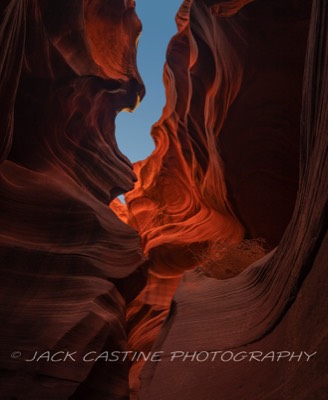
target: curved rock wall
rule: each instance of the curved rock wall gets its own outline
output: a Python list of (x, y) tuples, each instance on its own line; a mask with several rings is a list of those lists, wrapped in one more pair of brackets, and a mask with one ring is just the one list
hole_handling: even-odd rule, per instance
[[(152, 349), (161, 353), (161, 362), (148, 362), (142, 371), (140, 399), (258, 399), (302, 399), (325, 400), (327, 393), (327, 378), (324, 367), (327, 356), (327, 281), (325, 277), (325, 261), (327, 257), (327, 195), (328, 191), (327, 160), (327, 92), (327, 33), (328, 9), (325, 1), (315, 0), (313, 5), (306, 57), (304, 53), (308, 28), (309, 4), (297, 2), (255, 2), (227, 20), (216, 14), (219, 6), (213, 10), (212, 18), (227, 29), (235, 24), (240, 27), (248, 20), (248, 28), (244, 31), (233, 28), (247, 48), (247, 53), (238, 52), (243, 74), (238, 92), (230, 106), (218, 135), (218, 144), (224, 167), (224, 176), (233, 210), (245, 227), (247, 237), (262, 237), (270, 247), (279, 246), (232, 279), (213, 279), (214, 264), (210, 272), (200, 262), (198, 267), (184, 273), (175, 293), (166, 319)], [(165, 288), (164, 283), (153, 290), (152, 270), (156, 272), (157, 266), (150, 250), (151, 267), (149, 283), (145, 290), (144, 301), (152, 300), (151, 294), (156, 297), (155, 310)], [(133, 221), (139, 221), (132, 192), (128, 195)], [(140, 176), (149, 166), (156, 153), (140, 165)], [(205, 354), (218, 352), (214, 362), (204, 360)], [(190, 12), (190, 26), (199, 24), (202, 19), (198, 13), (194, 21)], [(217, 272), (225, 269), (225, 260), (216, 263)], [(204, 10), (199, 2), (194, 2), (190, 10)], [(144, 190), (146, 199), (153, 198), (152, 192)], [(169, 158), (169, 149), (165, 156), (174, 164), (175, 157)], [(277, 360), (278, 354), (283, 354), (287, 359)], [(173, 133), (169, 130), (168, 141), (172, 140)], [(286, 24), (293, 24), (293, 29), (287, 30)], [(163, 296), (163, 304), (168, 304), (167, 296)], [(216, 40), (224, 43), (221, 33)], [(300, 101), (303, 90), (302, 115)], [(256, 59), (256, 49), (262, 50)], [(299, 176), (297, 171), (298, 159), (300, 163)], [(248, 33), (253, 40), (247, 43)], [(249, 361), (252, 354), (258, 359)], [(176, 78), (177, 87), (181, 80)], [(185, 155), (183, 146), (180, 154)], [(156, 321), (150, 315), (149, 321)]]
[[(130, 163), (117, 147), (114, 135), (115, 115), (124, 108), (133, 109), (144, 94), (143, 84), (136, 69), (136, 40), (142, 28), (131, 1), (44, 1), (12, 0), (0, 3), (2, 26), (0, 36), (1, 53), (0, 86), (1, 111), (0, 220), (1, 307), (0, 374), (0, 398), (31, 399), (125, 399), (129, 396), (128, 377), (129, 363), (87, 363), (80, 360), (55, 363), (44, 359), (30, 364), (24, 361), (33, 357), (34, 352), (76, 351), (78, 356), (92, 351), (127, 350), (125, 306), (140, 290), (144, 283), (143, 267), (145, 260), (137, 232), (122, 222), (107, 206), (115, 196), (132, 188), (136, 178)], [(15, 351), (21, 352), (21, 358), (12, 359), (10, 354)]]
[[(327, 355), (327, 285), (324, 268), (327, 257), (326, 228), (327, 180), (327, 4), (321, 0), (306, 0), (185, 0), (176, 16), (178, 31), (169, 44), (164, 72), (167, 101), (162, 117), (151, 129), (157, 147), (151, 156), (133, 166), (119, 150), (115, 140), (115, 116), (123, 109), (133, 109), (146, 93), (136, 67), (136, 44), (141, 28), (132, 0), (4, 0), (0, 6), (0, 218), (0, 317), (2, 330), (0, 344), (0, 399), (122, 399), (163, 400), (264, 399), (326, 400), (327, 387), (324, 370)], [(262, 362), (198, 362), (169, 359), (174, 350), (186, 353), (218, 351), (242, 354), (287, 351), (315, 354), (309, 361), (274, 363), (269, 357)], [(164, 351), (161, 362), (139, 362), (84, 362), (78, 355), (125, 350)], [(50, 362), (45, 358), (35, 362), (25, 362), (37, 352), (77, 351), (76, 361)], [(127, 207), (114, 198), (126, 192)]]
[[(171, 300), (183, 272), (200, 265), (212, 276), (226, 279), (236, 275), (279, 243), (291, 218), (299, 182), (299, 138), (303, 75), (311, 2), (279, 1), (225, 1), (184, 1), (177, 16), (178, 33), (169, 44), (164, 72), (167, 101), (162, 117), (151, 129), (156, 148), (151, 156), (135, 165), (138, 180), (134, 190), (126, 194), (128, 211), (124, 213), (118, 204), (113, 203), (113, 208), (122, 213), (125, 221), (136, 228), (141, 236), (144, 249), (150, 260), (147, 286), (130, 305), (128, 315), (133, 327), (129, 336), (131, 348), (145, 351), (151, 349), (153, 341), (168, 314)], [(138, 374), (141, 366), (134, 365), (131, 376), (133, 386), (138, 387)]]

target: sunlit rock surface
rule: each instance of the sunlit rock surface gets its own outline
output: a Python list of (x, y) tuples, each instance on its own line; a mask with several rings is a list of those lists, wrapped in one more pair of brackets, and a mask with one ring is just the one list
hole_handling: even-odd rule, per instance
[[(0, 345), (0, 394), (3, 399), (69, 399), (212, 400), (222, 399), (325, 400), (328, 389), (325, 368), (327, 357), (327, 283), (324, 265), (328, 257), (326, 232), (327, 172), (327, 34), (328, 8), (324, 0), (236, 0), (184, 0), (177, 17), (178, 32), (169, 45), (164, 72), (167, 101), (162, 117), (151, 130), (157, 147), (151, 156), (133, 167), (117, 147), (114, 135), (116, 114), (123, 109), (133, 109), (145, 92), (135, 64), (135, 47), (141, 26), (134, 10), (134, 2), (119, 0), (89, 0), (57, 1), (5, 0), (0, 6), (0, 119), (1, 127), (0, 202), (1, 330)], [(84, 354), (90, 351), (164, 351), (161, 363), (87, 363), (77, 358), (77, 362), (24, 362), (36, 352), (69, 350)], [(268, 353), (282, 351), (316, 353), (309, 361), (218, 362), (170, 361), (169, 353), (176, 351), (189, 352), (220, 351)], [(127, 207), (113, 198), (126, 192)], [(11, 358), (11, 353), (20, 351), (24, 357)]]
[[(160, 120), (151, 131), (156, 144), (155, 152), (147, 159), (136, 164), (135, 170), (139, 179), (134, 190), (126, 195), (128, 210), (124, 217), (141, 235), (145, 251), (151, 260), (147, 287), (130, 305), (128, 316), (138, 322), (130, 334), (130, 345), (141, 350), (149, 350), (170, 308), (170, 302), (183, 272), (197, 266), (200, 270), (188, 272), (180, 285), (176, 296), (183, 290), (187, 277), (199, 274), (221, 279), (233, 277), (279, 244), (293, 215), (299, 182), (301, 116), (304, 68), (312, 2), (288, 1), (185, 1), (177, 16), (178, 33), (169, 45), (164, 73), (167, 103)], [(196, 294), (201, 283), (193, 278), (189, 293), (183, 299), (192, 315), (185, 316), (181, 328), (179, 341), (172, 340), (172, 348), (180, 349), (185, 339), (192, 349), (196, 336), (200, 347), (207, 349), (208, 343), (202, 340), (204, 326), (208, 326), (209, 341), (218, 336), (219, 322), (209, 326), (207, 320), (200, 323), (193, 301), (199, 301), (198, 313), (204, 306), (204, 318), (212, 318), (211, 310), (219, 305), (229, 314), (232, 310), (221, 293), (207, 295), (206, 285)], [(246, 307), (235, 311), (246, 316), (248, 307), (253, 307), (243, 295), (244, 288), (237, 286), (240, 297), (236, 304), (242, 303)], [(137, 389), (140, 366), (133, 365), (131, 379)], [(163, 388), (156, 379), (153, 387), (158, 387), (150, 398), (157, 398)], [(233, 337), (234, 327), (230, 324), (225, 334)], [(179, 391), (173, 395), (169, 390), (166, 398), (183, 396)], [(307, 64), (316, 64), (317, 52)], [(287, 276), (294, 266), (284, 265)], [(239, 335), (241, 328), (249, 325), (243, 323), (235, 328)], [(276, 290), (268, 276), (266, 284)], [(167, 376), (168, 381), (173, 378), (175, 368), (171, 366), (172, 376)], [(160, 363), (157, 369), (161, 372), (165, 367)], [(264, 302), (255, 286), (255, 294)], [(282, 282), (279, 290), (287, 290)], [(269, 325), (266, 320), (260, 330)], [(307, 134), (303, 125), (303, 137)], [(145, 388), (149, 382), (145, 377)], [(163, 335), (168, 335), (168, 327)], [(173, 319), (171, 311), (170, 325)]]
[[(143, 266), (145, 261), (137, 232), (121, 221), (107, 205), (116, 195), (132, 189), (136, 178), (130, 163), (117, 147), (114, 135), (114, 120), (117, 113), (124, 108), (133, 109), (144, 93), (144, 88), (136, 68), (136, 40), (142, 27), (135, 13), (133, 2), (121, 1), (45, 1), (12, 0), (1, 2), (0, 60), (1, 142), (0, 193), (1, 338), (0, 343), (0, 399), (127, 399), (129, 395), (128, 378), (129, 363), (85, 363), (77, 357), (91, 351), (127, 350), (125, 307), (144, 285)], [(26, 363), (36, 351), (64, 351), (77, 352), (76, 361), (49, 362), (45, 359), (34, 363)], [(19, 359), (10, 358), (14, 350), (23, 353)]]
[[(328, 385), (324, 364), (327, 357), (327, 284), (324, 261), (327, 257), (326, 219), (327, 183), (327, 33), (328, 10), (325, 1), (315, 0), (310, 24), (311, 2), (291, 1), (238, 1), (185, 1), (177, 17), (179, 32), (169, 44), (165, 74), (167, 102), (162, 118), (152, 129), (156, 150), (148, 159), (137, 164), (136, 171), (139, 178), (136, 189), (127, 195), (128, 211), (124, 218), (141, 233), (145, 250), (151, 261), (147, 287), (130, 305), (128, 315), (135, 324), (130, 334), (130, 345), (142, 349), (164, 352), (163, 361), (147, 363), (141, 374), (140, 399), (278, 399), (326, 399)], [(171, 352), (231, 351), (235, 353), (259, 351), (263, 354), (287, 350), (298, 354), (303, 351), (316, 355), (307, 363), (304, 354), (301, 361), (270, 362), (197, 362), (170, 359)], [(138, 373), (143, 365), (134, 365), (131, 371), (131, 383), (138, 389)], [(206, 248), (213, 255), (213, 247), (221, 256), (216, 262), (206, 255)], [(249, 248), (260, 259), (252, 265)], [(245, 270), (244, 254), (252, 266)], [(261, 259), (261, 244), (267, 255)], [(150, 343), (160, 331), (153, 348)]]

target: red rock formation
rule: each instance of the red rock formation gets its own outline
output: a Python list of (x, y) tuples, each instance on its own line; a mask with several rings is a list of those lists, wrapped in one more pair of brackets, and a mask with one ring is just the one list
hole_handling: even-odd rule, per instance
[[(149, 362), (141, 372), (140, 400), (284, 399), (325, 400), (328, 386), (323, 371), (327, 357), (327, 285), (324, 268), (327, 257), (326, 228), (327, 174), (327, 34), (328, 8), (324, 0), (314, 0), (306, 55), (311, 0), (185, 0), (177, 16), (178, 32), (169, 45), (164, 73), (167, 101), (161, 120), (151, 130), (157, 147), (149, 158), (132, 166), (117, 147), (114, 135), (115, 114), (124, 108), (133, 109), (145, 92), (135, 65), (135, 44), (141, 27), (129, 0), (73, 0), (69, 2), (44, 0), (5, 0), (0, 7), (1, 24), (0, 39), (0, 123), (2, 128), (0, 178), (0, 256), (1, 288), (0, 395), (5, 399), (127, 399), (129, 363), (87, 363), (82, 361), (57, 363), (23, 361), (37, 351), (75, 351), (79, 353), (119, 350), (164, 351), (163, 362)], [(229, 351), (236, 353), (291, 351), (317, 353), (309, 362), (201, 362), (170, 360), (172, 351), (190, 352)], [(130, 399), (137, 399), (142, 361), (130, 367)], [(127, 208), (116, 200), (110, 203), (117, 216), (106, 206), (118, 194), (132, 189), (137, 176), (136, 188), (126, 195)], [(137, 230), (149, 261), (148, 280), (143, 290), (145, 262), (137, 233), (126, 222)], [(12, 352), (22, 351), (22, 358), (10, 358)]]
[[(228, 19), (215, 16), (201, 1), (185, 1), (177, 17), (179, 32), (169, 45), (165, 75), (168, 101), (161, 120), (153, 127), (152, 134), (157, 146), (152, 156), (135, 166), (139, 179), (134, 190), (127, 194), (130, 224), (137, 228), (143, 239), (145, 251), (155, 258), (157, 271), (181, 272), (190, 265), (183, 253), (183, 248), (212, 240), (231, 243), (241, 241), (246, 227), (246, 237), (265, 239), (269, 248), (273, 248), (279, 242), (291, 215), (298, 184), (298, 151), (300, 104), (309, 10), (309, 2), (301, 7), (293, 6), (287, 2), (261, 2), (251, 4), (236, 15)], [(170, 259), (161, 256), (161, 250), (170, 247)], [(285, 35), (288, 24), (293, 24), (293, 31)], [(174, 247), (178, 249), (175, 256)]]
[[(139, 331), (147, 324), (152, 330), (147, 337), (131, 338), (132, 343), (147, 348), (161, 325), (149, 311), (158, 309), (162, 297), (162, 310), (168, 310), (168, 298), (175, 288), (167, 290), (163, 283), (154, 285), (153, 274), (164, 282), (178, 271), (194, 266), (194, 260), (183, 255), (204, 237), (202, 229), (208, 222), (197, 217), (198, 210), (214, 199), (224, 205), (230, 202), (239, 220), (246, 227), (246, 237), (265, 239), (269, 248), (279, 247), (232, 279), (224, 280), (213, 279), (215, 266), (193, 269), (185, 273), (173, 298), (169, 314), (152, 350), (164, 352), (161, 363), (148, 362), (141, 374), (142, 381), (140, 399), (267, 399), (326, 399), (327, 381), (324, 370), (327, 353), (327, 282), (324, 271), (327, 255), (327, 135), (328, 113), (327, 58), (328, 8), (325, 2), (317, 0), (313, 3), (312, 18), (306, 57), (305, 52), (309, 18), (309, 2), (254, 2), (233, 15), (245, 3), (239, 2), (219, 2), (211, 14), (199, 1), (185, 2), (178, 17), (179, 33), (170, 44), (166, 69), (168, 103), (162, 119), (152, 130), (158, 148), (151, 157), (138, 165), (139, 184), (137, 189), (127, 195), (130, 222), (139, 229), (151, 260), (150, 278), (147, 287), (131, 305), (131, 310), (144, 317)], [(300, 361), (272, 362), (270, 357), (261, 362), (201, 362), (179, 359), (173, 362), (170, 355), (177, 350), (190, 354), (213, 351), (246, 354), (256, 351), (263, 355), (282, 351), (315, 353), (310, 362)], [(211, 163), (219, 159), (221, 174), (215, 174), (220, 186), (210, 185)], [(218, 225), (216, 242), (234, 243), (230, 236), (224, 238), (225, 226)], [(224, 187), (225, 182), (228, 188), (223, 201), (212, 188)], [(226, 262), (223, 258), (216, 266), (218, 277), (222, 277)], [(300, 174), (298, 183), (298, 170), (300, 118), (301, 128)], [(181, 177), (187, 170), (192, 177), (187, 185), (180, 184), (187, 179)], [(196, 226), (200, 228), (193, 241), (188, 234)], [(224, 5), (233, 5), (227, 12), (216, 13)], [(200, 208), (188, 207), (196, 197)], [(303, 108), (300, 116), (302, 85), (303, 89)], [(304, 59), (307, 63), (303, 81)], [(177, 57), (183, 53), (184, 63)], [(197, 197), (192, 195), (196, 186)]]
[[(108, 202), (118, 194), (133, 188), (135, 177), (129, 162), (117, 147), (114, 135), (114, 118), (122, 108), (133, 108), (145, 92), (135, 64), (135, 44), (141, 28), (132, 1), (51, 1), (7, 0), (0, 5), (2, 24), (0, 37), (1, 53), (0, 75), (1, 125), (0, 208), (1, 323), (0, 358), (0, 399), (125, 399), (128, 395), (128, 363), (83, 363), (79, 358), (74, 362), (24, 362), (36, 351), (76, 351), (78, 356), (88, 351), (123, 350), (127, 348), (125, 313), (125, 301), (130, 301), (140, 290), (144, 282), (142, 267), (145, 261), (136, 232), (118, 219), (108, 207)], [(20, 351), (22, 355), (17, 359), (10, 358), (13, 351)]]
[[(148, 351), (169, 310), (170, 300), (176, 289), (181, 273), (203, 262), (201, 259), (214, 242), (222, 254), (220, 263), (213, 262), (203, 266), (215, 276), (225, 278), (236, 275), (251, 262), (247, 254), (243, 255), (237, 245), (244, 239), (263, 239), (267, 250), (273, 249), (280, 241), (293, 212), (298, 185), (299, 143), (302, 81), (311, 2), (275, 1), (259, 1), (246, 5), (250, 1), (184, 1), (177, 17), (178, 32), (169, 45), (164, 74), (167, 97), (167, 103), (160, 121), (153, 126), (152, 135), (156, 144), (155, 152), (147, 159), (135, 165), (138, 181), (134, 190), (127, 194), (128, 211), (123, 218), (137, 229), (142, 238), (144, 248), (151, 261), (147, 286), (128, 308), (131, 321), (139, 320), (130, 333), (130, 347)], [(236, 249), (240, 256), (229, 260), (229, 264), (239, 263), (228, 268), (224, 249)], [(131, 379), (134, 387), (138, 387), (138, 367), (134, 366)]]

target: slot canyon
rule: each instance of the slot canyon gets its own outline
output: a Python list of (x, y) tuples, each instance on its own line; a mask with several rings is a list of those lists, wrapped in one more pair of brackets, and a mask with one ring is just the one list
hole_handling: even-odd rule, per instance
[[(0, 400), (326, 400), (328, 391), (328, 283), (325, 270), (328, 258), (327, 217), (328, 172), (327, 154), (328, 126), (328, 3), (324, 0), (183, 0), (176, 17), (177, 32), (168, 45), (163, 75), (166, 99), (162, 115), (150, 130), (156, 148), (147, 159), (132, 163), (120, 150), (115, 139), (115, 118), (121, 110), (134, 110), (147, 92), (137, 68), (137, 44), (142, 27), (134, 0), (0, 0), (0, 329)], [(160, 361), (138, 356), (134, 355), (160, 354)], [(214, 360), (197, 358), (214, 354), (219, 356)], [(124, 193), (125, 204), (117, 197)]]

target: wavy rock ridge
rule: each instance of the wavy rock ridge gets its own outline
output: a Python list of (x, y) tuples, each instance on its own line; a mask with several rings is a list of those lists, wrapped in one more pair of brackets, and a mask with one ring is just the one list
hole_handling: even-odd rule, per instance
[[(31, 1), (5, 0), (0, 7), (0, 122), (1, 126), (0, 203), (1, 223), (0, 232), (1, 300), (0, 383), (2, 399), (126, 399), (157, 400), (270, 399), (325, 400), (328, 386), (324, 368), (327, 357), (327, 282), (324, 269), (327, 256), (327, 118), (328, 112), (327, 53), (328, 8), (324, 0), (184, 0), (176, 18), (178, 32), (169, 45), (164, 72), (167, 101), (161, 118), (151, 131), (157, 147), (151, 156), (133, 167), (117, 148), (114, 135), (115, 114), (124, 108), (133, 109), (145, 92), (135, 64), (135, 44), (141, 28), (132, 1), (115, 0)], [(75, 350), (80, 353), (119, 350), (162, 351), (162, 362), (111, 363), (105, 362), (25, 363), (23, 358), (10, 358), (11, 353), (21, 351), (25, 359), (37, 351)], [(259, 363), (171, 361), (170, 354), (178, 350), (186, 353), (218, 351), (238, 353), (292, 351), (316, 355), (309, 361), (275, 363), (268, 360)], [(113, 198), (126, 190), (127, 208)]]
[[(127, 350), (125, 306), (145, 284), (142, 271), (145, 260), (137, 233), (119, 220), (107, 205), (118, 194), (131, 189), (136, 178), (130, 163), (117, 147), (114, 135), (114, 118), (122, 108), (133, 108), (144, 94), (144, 88), (135, 63), (136, 50), (135, 45), (141, 26), (132, 2), (114, 1), (46, 1), (12, 0), (3, 2), (0, 7), (2, 23), (0, 35), (1, 53), (1, 121), (0, 211), (1, 215), (0, 240), (1, 291), (0, 399), (121, 399), (129, 397), (128, 363), (86, 363), (79, 360), (61, 363), (41, 362), (25, 363), (36, 352), (77, 351), (79, 355), (90, 351)], [(11, 353), (20, 350), (22, 358), (12, 360)]]
[[(219, 323), (209, 324), (209, 319), (219, 303), (225, 308), (224, 314), (233, 312), (226, 297), (226, 291), (207, 294), (208, 286), (202, 286), (202, 274), (225, 279), (233, 277), (280, 243), (292, 216), (300, 180), (299, 169), (300, 123), (304, 65), (312, 2), (272, 1), (250, 1), (213, 2), (196, 0), (183, 2), (177, 17), (178, 32), (169, 45), (164, 73), (167, 103), (160, 121), (153, 126), (152, 133), (156, 146), (154, 153), (147, 159), (136, 164), (135, 169), (138, 179), (135, 189), (126, 195), (128, 207), (123, 219), (137, 229), (142, 238), (144, 249), (150, 260), (147, 286), (127, 309), (131, 327), (129, 338), (131, 348), (149, 352), (170, 309), (170, 303), (184, 271), (189, 270), (174, 297), (174, 303), (190, 274), (196, 274), (197, 278), (191, 278), (190, 291), (184, 293), (182, 303), (186, 302), (190, 315), (184, 315), (179, 332), (172, 334), (172, 341), (167, 348), (160, 338), (155, 349), (162, 350), (184, 349), (184, 342), (191, 343), (190, 350), (199, 342), (197, 350), (213, 348), (213, 338), (218, 335)], [(164, 382), (174, 379), (175, 369), (160, 362), (156, 370), (168, 375), (150, 384), (148, 366), (144, 387), (156, 388), (148, 398), (158, 398), (164, 390)], [(167, 391), (166, 398), (195, 398), (197, 391), (193, 386), (188, 395), (183, 393), (182, 385), (180, 391)], [(133, 365), (131, 372), (132, 385), (137, 391), (139, 374), (142, 364)], [(171, 305), (171, 313), (162, 337), (169, 335), (175, 320)], [(245, 296), (245, 309), (236, 309), (237, 316), (246, 314), (251, 301)], [(223, 336), (243, 328), (241, 322), (240, 328), (229, 325)], [(258, 332), (269, 329), (270, 323), (266, 320), (258, 328)], [(201, 331), (204, 326), (209, 327), (209, 344)], [(198, 311), (204, 307), (204, 324), (194, 308)], [(273, 277), (268, 275), (267, 285), (274, 287)], [(200, 276), (191, 269), (201, 265)], [(254, 296), (261, 296), (255, 283)], [(113, 202), (113, 208), (125, 213)], [(289, 290), (281, 283), (280, 290)], [(191, 379), (199, 383), (195, 374)], [(244, 289), (236, 284), (242, 294)], [(270, 322), (276, 318), (273, 312)], [(253, 239), (262, 239), (257, 244)], [(231, 281), (231, 292), (235, 284)], [(214, 340), (220, 348), (221, 342)], [(214, 396), (215, 390), (207, 396)], [(198, 367), (194, 365), (194, 375)]]

